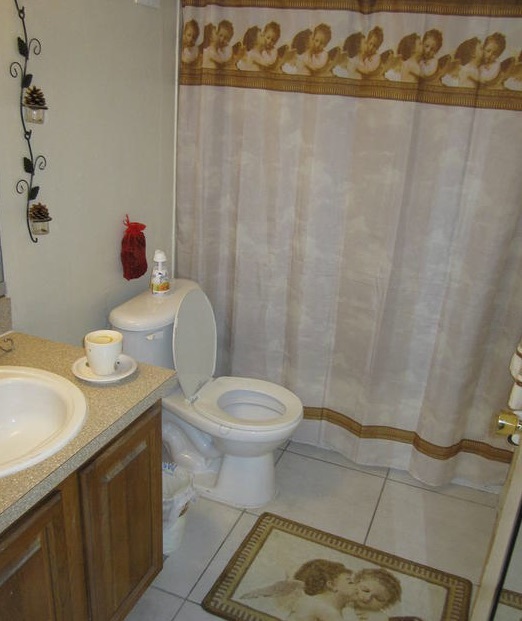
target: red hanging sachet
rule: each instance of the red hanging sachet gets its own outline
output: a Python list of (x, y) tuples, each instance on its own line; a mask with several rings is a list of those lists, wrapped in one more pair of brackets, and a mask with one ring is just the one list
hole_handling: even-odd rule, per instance
[(146, 247), (146, 241), (143, 231), (147, 226), (138, 222), (130, 222), (128, 214), (123, 222), (127, 228), (122, 239), (121, 250), (121, 258), (124, 278), (128, 280), (138, 278), (144, 274), (147, 270)]

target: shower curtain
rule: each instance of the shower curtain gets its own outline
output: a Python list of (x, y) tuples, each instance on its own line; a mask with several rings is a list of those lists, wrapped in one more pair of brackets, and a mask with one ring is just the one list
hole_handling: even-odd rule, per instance
[(452, 480), (491, 489), (503, 483), (511, 455), (506, 443), (490, 434), (491, 414), (506, 405), (512, 383), (509, 362), (522, 333), (522, 4), (514, 0), (417, 2), (412, 0), (184, 0), (177, 145), (176, 276), (198, 280), (214, 306), (218, 330), (218, 374), (258, 377), (283, 384), (295, 392), (305, 404), (305, 418), (295, 439), (336, 450), (357, 463), (404, 469), (425, 483), (438, 486)]

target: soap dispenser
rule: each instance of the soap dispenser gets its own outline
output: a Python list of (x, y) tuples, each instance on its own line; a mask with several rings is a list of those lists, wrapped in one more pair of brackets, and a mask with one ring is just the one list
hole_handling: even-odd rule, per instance
[(150, 284), (150, 288), (153, 295), (163, 295), (169, 292), (170, 286), (169, 276), (166, 261), (166, 254), (161, 250), (155, 250), (154, 259), (153, 258), (154, 263), (151, 275)]

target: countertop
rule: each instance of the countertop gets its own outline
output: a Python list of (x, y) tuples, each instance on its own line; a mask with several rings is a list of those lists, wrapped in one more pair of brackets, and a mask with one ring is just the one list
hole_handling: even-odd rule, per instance
[(14, 342), (14, 350), (8, 353), (0, 353), (0, 365), (35, 367), (53, 372), (66, 378), (79, 387), (86, 399), (88, 410), (83, 428), (63, 449), (39, 464), (0, 479), (0, 534), (51, 491), (68, 476), (84, 464), (159, 399), (172, 392), (177, 382), (174, 370), (140, 363), (136, 372), (130, 376), (115, 383), (99, 384), (90, 383), (76, 378), (71, 369), (73, 363), (84, 355), (84, 349), (67, 344), (55, 342), (16, 332), (7, 334)]

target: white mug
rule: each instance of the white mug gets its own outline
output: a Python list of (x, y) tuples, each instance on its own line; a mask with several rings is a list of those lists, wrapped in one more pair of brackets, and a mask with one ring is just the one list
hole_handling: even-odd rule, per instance
[(112, 330), (98, 330), (88, 333), (84, 338), (84, 344), (88, 365), (94, 374), (100, 376), (110, 375), (114, 373), (118, 359), (122, 352), (123, 338), (122, 333)]

